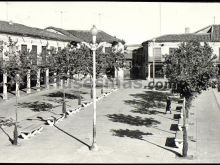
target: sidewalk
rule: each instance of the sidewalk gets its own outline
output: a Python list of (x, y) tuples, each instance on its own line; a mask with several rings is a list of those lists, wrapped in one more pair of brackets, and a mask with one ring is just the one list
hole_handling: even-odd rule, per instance
[[(87, 107), (82, 111), (69, 117), (62, 122), (58, 123), (55, 127), (46, 126), (42, 133), (29, 140), (19, 140), (20, 146), (16, 147), (11, 145), (8, 141), (7, 135), (0, 134), (0, 153), (0, 162), (27, 162), (34, 163), (38, 162), (43, 163), (131, 163), (183, 163), (208, 162), (206, 161), (217, 162), (219, 159), (217, 147), (220, 147), (218, 131), (220, 126), (217, 122), (220, 116), (216, 110), (217, 105), (213, 101), (214, 95), (209, 91), (199, 96), (194, 103), (191, 111), (190, 118), (194, 123), (189, 130), (189, 136), (193, 136), (193, 139), (189, 140), (189, 155), (193, 154), (195, 157), (191, 160), (178, 158), (176, 155), (182, 153), (182, 149), (173, 147), (172, 141), (175, 136), (175, 131), (171, 129), (171, 125), (177, 122), (173, 117), (175, 113), (176, 104), (174, 101), (171, 107), (173, 114), (164, 114), (165, 110), (165, 98), (168, 93), (165, 91), (153, 91), (141, 88), (130, 88), (126, 89), (120, 89), (97, 103), (97, 143), (99, 150), (95, 152), (90, 151), (89, 147), (92, 143), (93, 106)], [(214, 109), (207, 116), (206, 109)], [(210, 117), (214, 123), (208, 124)], [(72, 101), (70, 107), (75, 106)], [(210, 106), (207, 102), (211, 102)], [(212, 126), (216, 123), (215, 127)], [(210, 139), (212, 143), (208, 141)]]
[[(173, 121), (173, 114), (164, 114), (165, 99), (164, 101), (165, 92), (160, 92), (155, 95), (151, 90), (130, 88), (131, 89), (120, 89), (97, 103), (97, 143), (100, 149), (96, 152), (91, 152), (88, 147), (92, 144), (92, 128), (93, 110), (92, 106), (85, 108), (85, 110), (69, 117), (55, 127), (46, 126), (42, 133), (29, 140), (20, 140), (20, 147), (14, 147), (10, 145), (6, 136), (2, 140), (0, 149), (4, 154), (0, 155), (1, 162), (71, 162), (86, 163), (90, 162), (117, 163), (127, 163), (166, 162), (178, 162), (175, 155), (181, 151), (177, 148), (169, 147), (169, 139), (174, 137), (174, 131), (170, 130), (170, 126)], [(12, 155), (6, 158), (5, 155)], [(71, 102), (71, 108), (73, 105)]]

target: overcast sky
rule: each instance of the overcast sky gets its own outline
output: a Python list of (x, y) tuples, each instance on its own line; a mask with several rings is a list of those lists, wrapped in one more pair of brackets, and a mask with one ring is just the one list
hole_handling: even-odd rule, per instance
[[(11, 20), (14, 22), (23, 24), (34, 27), (43, 28), (50, 26), (61, 27), (68, 30), (74, 29), (77, 30), (89, 30), (94, 23), (98, 29), (100, 29), (118, 38), (125, 40), (127, 44), (140, 44), (147, 40), (160, 35), (176, 33), (184, 33), (186, 27), (190, 27), (190, 32), (193, 32), (199, 29), (214, 23), (214, 15), (215, 17), (215, 23), (220, 25), (220, 3), (170, 3), (166, 2), (162, 3), (156, 2), (7, 2), (0, 2), (0, 20)], [(63, 14), (60, 14), (62, 10)]]

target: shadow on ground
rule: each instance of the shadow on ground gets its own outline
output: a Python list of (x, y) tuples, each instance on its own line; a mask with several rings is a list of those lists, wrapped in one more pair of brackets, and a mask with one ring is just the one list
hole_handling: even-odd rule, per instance
[(14, 141), (13, 140), (5, 130), (1, 127), (0, 128), (5, 135), (7, 136), (10, 143), (13, 144)]
[[(136, 108), (133, 110), (131, 110), (131, 112), (136, 113), (152, 115), (161, 114), (165, 114), (166, 102), (167, 97), (173, 95), (167, 92), (153, 91), (145, 91), (144, 93), (132, 94), (130, 95), (135, 98), (132, 100), (125, 100), (125, 104), (126, 103)], [(176, 98), (170, 98), (172, 99), (171, 104), (175, 101), (175, 102), (179, 100)], [(160, 109), (163, 111), (156, 110), (154, 109)], [(154, 110), (151, 109), (153, 108)]]
[(154, 125), (160, 124), (161, 123), (153, 118), (143, 118), (139, 116), (136, 116), (134, 117), (130, 115), (118, 114), (109, 114), (107, 115), (106, 115), (109, 119), (110, 120), (114, 122), (126, 123), (127, 124), (137, 126), (144, 126), (148, 127)]
[(111, 132), (113, 132), (114, 137), (115, 136), (124, 137), (128, 137), (137, 139), (141, 139), (141, 140), (143, 139), (143, 135), (149, 136), (147, 135), (154, 135), (151, 133), (145, 133), (138, 130), (131, 130), (127, 129), (125, 130), (121, 129), (117, 130), (112, 129)]
[[(50, 97), (54, 97), (52, 98), (56, 97), (63, 98), (63, 92), (60, 91), (56, 92), (50, 93), (46, 95), (43, 96)], [(65, 97), (68, 99), (77, 99), (78, 97), (78, 95), (76, 94), (65, 93)]]
[(52, 109), (53, 108), (54, 108), (56, 107), (52, 105), (52, 104), (44, 102), (34, 101), (36, 102), (27, 102), (19, 103), (18, 106), (24, 108), (29, 108), (30, 110), (38, 112), (39, 111), (48, 111)]
[[(138, 130), (133, 130), (125, 129), (127, 130), (120, 129), (118, 130), (110, 130), (112, 131), (114, 136), (123, 137), (127, 137), (136, 139), (146, 141), (148, 143), (163, 149), (169, 151), (173, 153), (177, 156), (181, 157), (181, 154), (173, 150), (159, 145), (149, 141), (150, 140), (147, 140), (143, 139), (143, 135), (149, 136), (150, 135), (154, 135), (151, 133), (145, 133)], [(171, 147), (175, 147), (174, 139), (170, 138), (167, 138), (165, 146)]]
[(175, 138), (173, 137), (169, 137), (166, 139), (165, 146), (166, 146), (174, 148), (177, 148), (175, 144)]
[(67, 132), (56, 125), (53, 126), (56, 128), (58, 128), (56, 129), (62, 132), (72, 138), (76, 140), (89, 148), (92, 146), (90, 146), (86, 143), (79, 139)]

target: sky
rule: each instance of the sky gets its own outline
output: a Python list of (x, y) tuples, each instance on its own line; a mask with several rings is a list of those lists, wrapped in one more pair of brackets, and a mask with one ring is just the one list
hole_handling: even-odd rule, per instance
[(98, 28), (118, 38), (125, 40), (126, 44), (140, 44), (145, 41), (161, 35), (169, 34), (184, 33), (186, 27), (190, 27), (190, 32), (194, 32), (211, 24), (220, 24), (220, 3), (206, 3), (162, 2), (93, 2), (54, 2), (11, 2), (6, 3), (2, 1), (0, 3), (0, 20), (7, 21), (7, 20), (33, 27), (44, 28), (51, 26), (62, 28), (68, 30), (90, 30), (93, 24)]

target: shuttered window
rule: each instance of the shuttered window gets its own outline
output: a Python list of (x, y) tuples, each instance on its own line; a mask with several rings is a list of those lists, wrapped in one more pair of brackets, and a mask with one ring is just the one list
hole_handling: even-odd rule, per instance
[(220, 46), (219, 48), (219, 52), (218, 61), (220, 61)]
[(27, 45), (23, 45), (22, 43), (21, 48), (21, 52), (24, 53), (22, 52), (26, 53), (27, 51)]
[(155, 61), (161, 61), (161, 48), (153, 48), (153, 54)]
[(42, 58), (43, 62), (47, 62), (46, 61), (47, 47), (46, 46), (42, 46)]
[(33, 64), (36, 65), (37, 65), (37, 46), (36, 45), (32, 45), (32, 49), (31, 52), (33, 59)]
[(170, 55), (175, 53), (176, 48), (169, 48), (169, 53)]
[(0, 60), (4, 59), (3, 58), (3, 49), (4, 49), (3, 45), (3, 41), (0, 41)]

